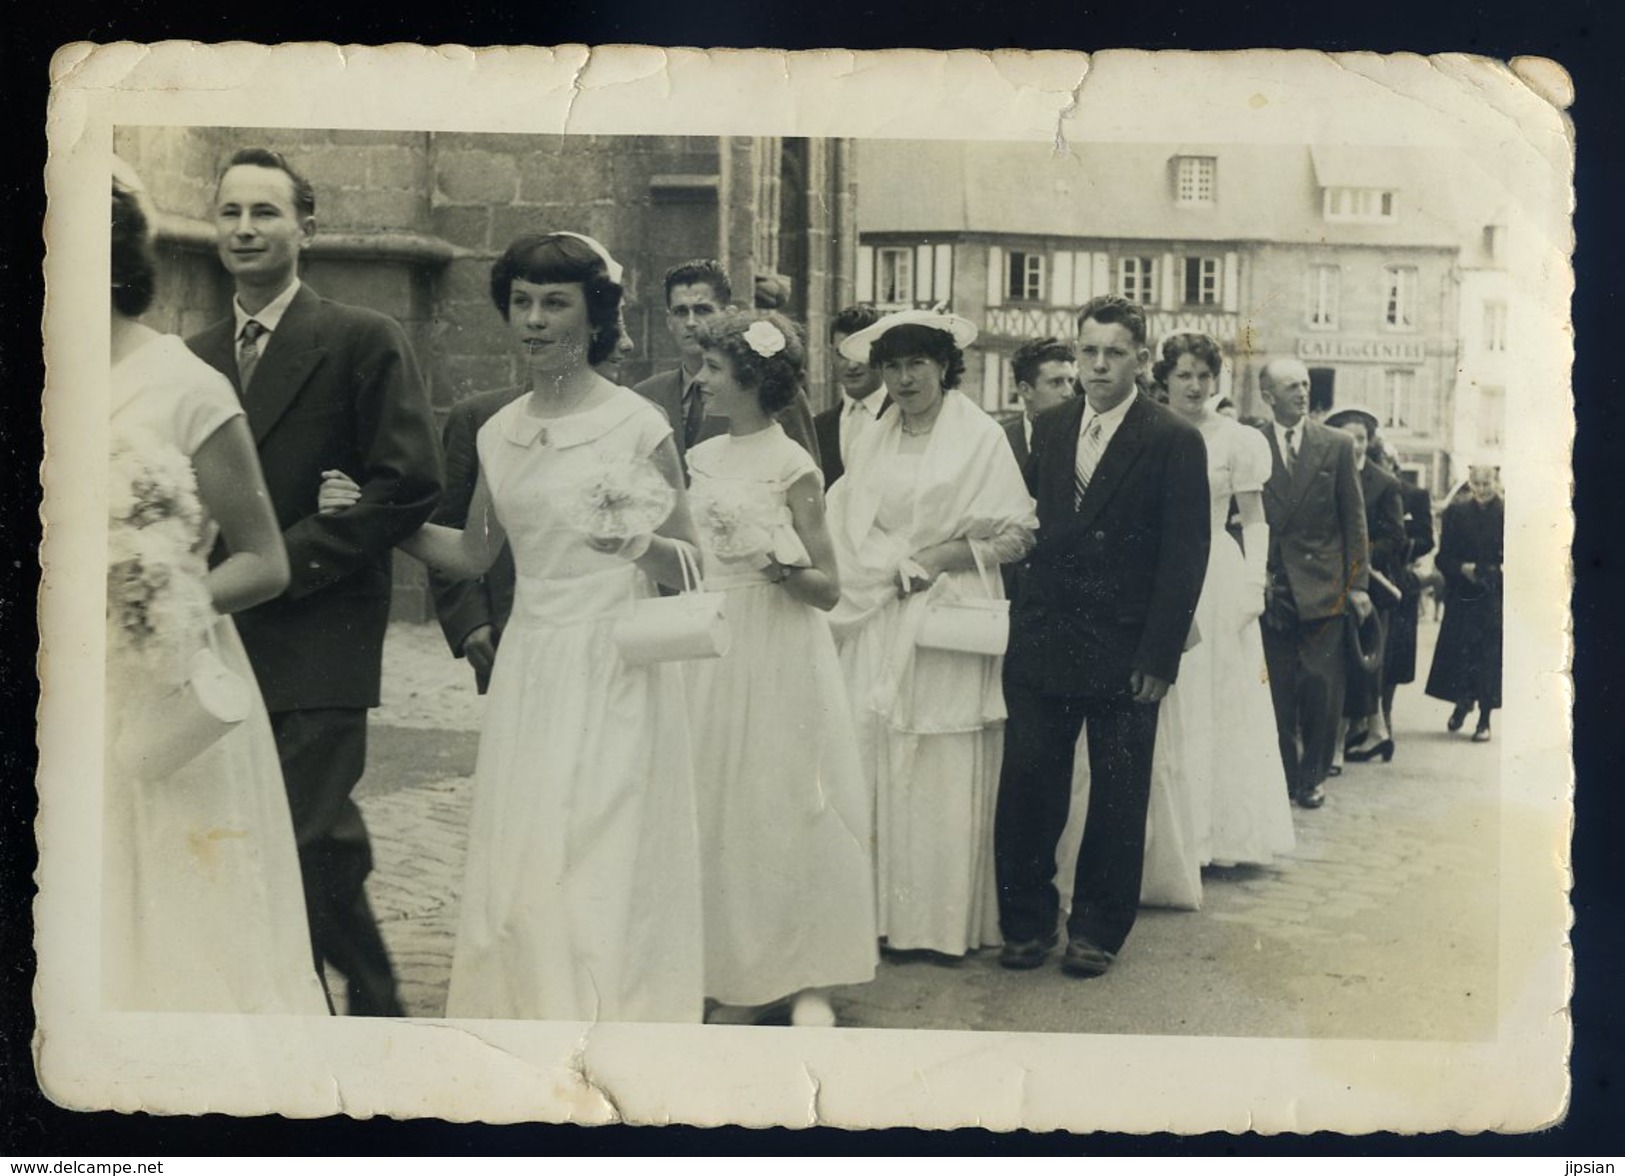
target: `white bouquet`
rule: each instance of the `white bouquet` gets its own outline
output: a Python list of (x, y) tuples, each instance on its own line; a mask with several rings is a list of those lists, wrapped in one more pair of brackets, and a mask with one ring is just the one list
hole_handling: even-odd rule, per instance
[(147, 434), (137, 434), (115, 443), (110, 462), (108, 614), (112, 652), (134, 660), (139, 671), (170, 685), (185, 680), (190, 656), (201, 643), (214, 612), (205, 581), (207, 569), (204, 554), (196, 549), (203, 516), (192, 466), (187, 456)]
[(676, 502), (676, 492), (650, 459), (606, 460), (578, 482), (566, 489), (558, 505), (558, 510), (569, 526), (590, 538), (605, 540), (628, 539), (654, 532), (668, 517)]

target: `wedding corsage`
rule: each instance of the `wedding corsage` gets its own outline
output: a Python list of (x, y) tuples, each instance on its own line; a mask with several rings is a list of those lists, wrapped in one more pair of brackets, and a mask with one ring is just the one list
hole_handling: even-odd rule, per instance
[(604, 463), (566, 490), (557, 507), (568, 526), (591, 539), (604, 540), (626, 539), (653, 533), (666, 519), (675, 505), (676, 492), (650, 460), (636, 458)]
[(722, 561), (732, 563), (748, 561), (764, 564), (772, 544), (771, 504), (765, 502), (746, 485), (735, 482), (707, 479), (694, 488), (692, 500), (698, 526), (704, 534), (708, 548)]

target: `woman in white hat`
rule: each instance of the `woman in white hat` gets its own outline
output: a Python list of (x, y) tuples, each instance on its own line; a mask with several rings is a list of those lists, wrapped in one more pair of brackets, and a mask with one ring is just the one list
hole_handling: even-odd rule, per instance
[(879, 934), (892, 950), (926, 950), (953, 957), (999, 941), (992, 855), (993, 814), (1002, 752), (1002, 657), (917, 645), (927, 614), (942, 601), (1003, 598), (999, 565), (1019, 560), (1030, 550), (1037, 522), (1034, 507), (1001, 427), (956, 389), (964, 370), (963, 350), (977, 336), (974, 325), (959, 316), (928, 311), (895, 312), (842, 341), (842, 355), (877, 368), (896, 407), (861, 434), (846, 474), (831, 490), (828, 515), (841, 573), (842, 596), (831, 616), (858, 730), (860, 751), (875, 794)]

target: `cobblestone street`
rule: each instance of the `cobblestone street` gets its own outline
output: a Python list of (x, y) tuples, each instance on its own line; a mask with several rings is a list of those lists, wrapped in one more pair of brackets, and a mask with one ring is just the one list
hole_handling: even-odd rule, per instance
[[(1024, 974), (999, 969), (996, 951), (983, 951), (955, 965), (885, 959), (874, 983), (835, 994), (843, 1026), (1240, 1036), (1483, 1040), (1495, 1033), (1499, 744), (1476, 745), (1443, 729), (1449, 706), (1423, 696), (1419, 683), (1401, 688), (1394, 707), (1398, 752), (1392, 764), (1349, 765), (1328, 787), (1328, 803), (1319, 811), (1294, 810), (1298, 850), (1275, 868), (1206, 869), (1200, 912), (1145, 910), (1113, 971), (1090, 982), (1066, 978), (1055, 965)], [(369, 891), (401, 977), (404, 1002), (412, 1016), (440, 1016), (447, 988), (481, 704), (466, 665), (450, 658), (434, 625), (395, 625), (385, 653), (385, 705), (373, 715), (368, 773), (359, 792), (377, 854)], [(1425, 672), (1437, 626), (1424, 620), (1419, 665)]]

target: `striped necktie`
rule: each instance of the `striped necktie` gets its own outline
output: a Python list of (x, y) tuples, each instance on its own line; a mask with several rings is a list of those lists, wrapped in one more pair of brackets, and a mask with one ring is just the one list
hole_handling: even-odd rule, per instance
[(1283, 453), (1283, 458), (1286, 469), (1289, 474), (1293, 472), (1297, 453), (1297, 444), (1295, 439), (1296, 427), (1290, 427), (1285, 430), (1285, 447)]
[(240, 376), (240, 386), (246, 392), (250, 384), (254, 371), (261, 356), (260, 342), (262, 337), (269, 333), (268, 329), (257, 320), (251, 319), (245, 323), (241, 333), (237, 356)]
[(1096, 417), (1082, 435), (1078, 448), (1075, 466), (1075, 508), (1080, 508), (1087, 488), (1097, 468), (1104, 446), (1102, 438), (1103, 426), (1100, 418)]

